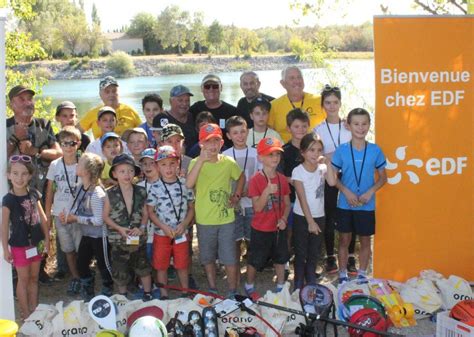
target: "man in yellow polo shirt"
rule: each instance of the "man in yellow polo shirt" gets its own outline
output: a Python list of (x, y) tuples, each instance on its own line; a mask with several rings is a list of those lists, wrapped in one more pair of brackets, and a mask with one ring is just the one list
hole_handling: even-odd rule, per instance
[(126, 130), (138, 127), (142, 122), (137, 112), (131, 107), (123, 103), (119, 103), (118, 84), (115, 78), (111, 76), (107, 76), (100, 81), (99, 86), (99, 94), (103, 104), (100, 105), (88, 111), (81, 119), (78, 125), (81, 131), (85, 132), (92, 128), (92, 132), (95, 139), (99, 139), (103, 134), (97, 124), (97, 115), (99, 110), (104, 106), (108, 106), (113, 107), (117, 115), (117, 124), (114, 132), (120, 135)]
[(282, 71), (282, 78), (280, 82), (282, 86), (286, 89), (287, 93), (271, 102), (271, 108), (269, 116), (268, 125), (279, 133), (286, 144), (290, 140), (291, 136), (287, 129), (286, 116), (289, 111), (298, 108), (308, 113), (310, 118), (310, 126), (309, 130), (311, 130), (326, 118), (326, 114), (321, 106), (321, 97), (303, 91), (305, 85), (301, 70), (295, 66), (289, 66)]

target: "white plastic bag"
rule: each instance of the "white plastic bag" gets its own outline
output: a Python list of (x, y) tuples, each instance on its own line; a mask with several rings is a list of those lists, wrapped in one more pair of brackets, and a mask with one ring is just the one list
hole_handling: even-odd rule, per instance
[(443, 308), (449, 310), (456, 304), (460, 301), (473, 298), (473, 294), (469, 282), (462, 278), (454, 275), (450, 275), (448, 279), (440, 279), (436, 281), (436, 285), (439, 289), (441, 293), (441, 297), (443, 302)]
[(82, 300), (80, 301), (76, 300), (64, 307), (62, 300), (56, 304), (56, 308), (59, 313), (54, 317), (52, 321), (54, 329), (54, 336), (62, 336), (66, 337), (71, 336), (89, 336), (94, 335), (99, 328), (97, 323), (92, 318), (89, 314), (87, 305)]
[(402, 284), (399, 290), (401, 296), (404, 301), (408, 303), (412, 303), (414, 307), (416, 317), (431, 315), (440, 309), (442, 305), (442, 301), (436, 287), (430, 279), (420, 278), (413, 278)]
[(28, 336), (37, 336), (46, 337), (53, 336), (54, 329), (52, 322), (53, 318), (58, 314), (56, 307), (52, 305), (39, 304), (33, 313), (26, 319), (24, 323), (21, 327), (19, 331), (22, 334)]

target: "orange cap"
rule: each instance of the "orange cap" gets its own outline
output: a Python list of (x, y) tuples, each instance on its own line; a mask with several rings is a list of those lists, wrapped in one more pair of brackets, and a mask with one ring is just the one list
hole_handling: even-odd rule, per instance
[(271, 137), (267, 137), (260, 140), (257, 146), (257, 151), (258, 155), (260, 155), (264, 156), (276, 151), (278, 151), (283, 152), (282, 143), (276, 138)]
[(223, 139), (222, 132), (219, 126), (215, 124), (211, 123), (203, 125), (200, 129), (199, 134), (199, 142), (202, 142), (214, 137), (218, 138)]

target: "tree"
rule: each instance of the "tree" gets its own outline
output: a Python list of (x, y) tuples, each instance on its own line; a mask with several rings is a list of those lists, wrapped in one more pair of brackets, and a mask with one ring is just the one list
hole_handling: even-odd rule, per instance
[(100, 18), (98, 14), (97, 8), (95, 4), (93, 2), (92, 9), (91, 13), (92, 23), (100, 27), (101, 26), (101, 22)]
[(155, 28), (156, 37), (160, 40), (161, 44), (164, 48), (173, 47), (177, 47), (179, 56), (182, 54), (182, 48), (186, 47), (188, 43), (190, 20), (189, 12), (181, 10), (177, 5), (173, 5), (165, 8), (158, 16), (158, 23)]
[(223, 27), (223, 44), (227, 50), (226, 51), (227, 54), (240, 54), (240, 46), (241, 42), (240, 38), (239, 29), (233, 23), (231, 26), (227, 26)]
[(200, 56), (202, 53), (202, 47), (206, 42), (206, 35), (207, 29), (205, 25), (204, 24), (204, 14), (201, 12), (198, 12), (194, 13), (193, 18), (190, 29), (190, 33), (191, 41), (197, 45)]
[(248, 29), (242, 28), (239, 33), (240, 37), (240, 49), (248, 54), (249, 54), (253, 51), (257, 51), (260, 44), (261, 44), (261, 40), (260, 39), (254, 31)]
[(58, 31), (59, 36), (62, 38), (67, 53), (71, 55), (78, 55), (80, 45), (82, 44), (85, 38), (84, 32), (86, 32), (88, 28), (84, 15), (75, 16), (69, 15), (60, 20), (61, 30)]
[(144, 51), (146, 55), (150, 55), (152, 51), (153, 46), (158, 44), (158, 43), (155, 37), (155, 28), (157, 24), (157, 20), (153, 16), (153, 15), (148, 13), (142, 12), (135, 15), (131, 22), (130, 26), (126, 33), (132, 37), (143, 38)]
[(208, 43), (215, 48), (217, 54), (218, 52), (219, 54), (219, 47), (223, 40), (223, 29), (222, 27), (217, 20), (214, 20), (212, 24), (209, 27), (207, 37)]
[(93, 57), (98, 57), (101, 51), (107, 48), (107, 40), (102, 33), (99, 25), (93, 22), (92, 27), (88, 28), (87, 34), (84, 39), (84, 43), (87, 47), (89, 55)]

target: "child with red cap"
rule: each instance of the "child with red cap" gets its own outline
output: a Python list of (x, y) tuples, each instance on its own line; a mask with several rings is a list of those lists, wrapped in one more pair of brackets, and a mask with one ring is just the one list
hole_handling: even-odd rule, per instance
[[(199, 136), (200, 155), (191, 161), (186, 182), (186, 188), (195, 188), (195, 206), (198, 240), (201, 264), (204, 265), (211, 292), (217, 292), (216, 283), (216, 266), (215, 262), (217, 258), (225, 266), (230, 297), (236, 294), (236, 280), (237, 274), (235, 249), (228, 249), (235, 246), (234, 236), (235, 218), (234, 207), (240, 200), (245, 182), (245, 176), (239, 166), (233, 158), (220, 154), (221, 149), (224, 143), (221, 128), (215, 124), (206, 124), (200, 128)], [(237, 181), (235, 191), (232, 195), (231, 182)]]
[(277, 138), (268, 137), (261, 139), (257, 146), (258, 157), (263, 166), (262, 170), (256, 173), (249, 181), (248, 195), (252, 200), (254, 211), (251, 227), (251, 237), (248, 254), (247, 275), (247, 281), (245, 285), (245, 291), (254, 301), (260, 297), (256, 291), (254, 283), (257, 271), (261, 271), (265, 266), (268, 258), (272, 257), (277, 277), (277, 283), (276, 292), (282, 291), (285, 280), (285, 265), (289, 259), (289, 254), (287, 240), (287, 220), (290, 209), (290, 191), (289, 184), (285, 176), (277, 172), (283, 150), (281, 142)]

